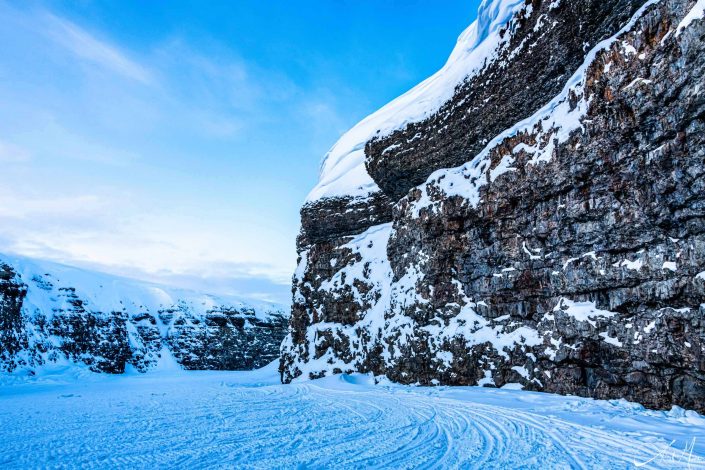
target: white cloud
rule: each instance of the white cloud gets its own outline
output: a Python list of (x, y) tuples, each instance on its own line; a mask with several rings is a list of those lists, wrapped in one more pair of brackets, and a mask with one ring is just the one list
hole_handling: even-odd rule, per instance
[(71, 22), (48, 13), (45, 15), (46, 21), (46, 34), (56, 42), (83, 60), (93, 63), (126, 77), (146, 84), (150, 83), (152, 79), (151, 75), (147, 69), (129, 58), (117, 48), (96, 38), (83, 29)]
[(245, 232), (257, 234), (262, 243), (232, 239), (233, 230), (207, 221), (195, 223), (172, 212), (164, 213), (162, 206), (146, 211), (142, 206), (147, 202), (114, 188), (98, 188), (96, 193), (78, 192), (52, 195), (36, 190), (0, 187), (0, 252), (12, 253), (79, 266), (131, 277), (216, 293), (246, 295), (282, 302), (287, 301), (292, 267), (276, 262), (282, 258), (275, 247), (266, 248), (273, 243), (261, 227), (242, 228)]

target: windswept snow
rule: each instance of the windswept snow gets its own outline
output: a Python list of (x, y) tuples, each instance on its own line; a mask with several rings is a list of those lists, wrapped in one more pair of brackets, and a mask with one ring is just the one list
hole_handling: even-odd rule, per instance
[(689, 12), (684, 18), (678, 26), (676, 30), (676, 35), (680, 35), (682, 31), (691, 25), (694, 21), (699, 20), (703, 20), (705, 17), (705, 0), (698, 0), (697, 2)]
[(480, 6), (477, 19), (459, 37), (456, 45), (444, 67), (432, 76), (363, 120), (341, 137), (324, 158), (318, 183), (308, 196), (306, 202), (313, 202), (322, 198), (351, 196), (356, 197), (365, 197), (379, 190), (365, 169), (364, 146), (373, 137), (387, 135), (413, 122), (419, 122), (433, 114), (446, 102), (452, 98), (455, 88), (467, 78), (479, 72), (494, 55), (506, 39), (500, 37), (500, 30), (526, 3), (522, 0), (484, 0)]
[(119, 468), (439, 468), (702, 468), (705, 464), (704, 417), (675, 407), (669, 412), (649, 411), (627, 401), (602, 401), (513, 390), (472, 387), (409, 387), (382, 382), (376, 386), (370, 376), (342, 375), (291, 385), (279, 385), (276, 363), (255, 372), (178, 372), (139, 376), (59, 376), (12, 382), (0, 377), (0, 465), (4, 468), (68, 467)]

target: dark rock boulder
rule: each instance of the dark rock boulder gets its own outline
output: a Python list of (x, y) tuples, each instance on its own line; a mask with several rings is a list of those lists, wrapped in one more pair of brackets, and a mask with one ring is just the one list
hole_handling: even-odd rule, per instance
[(12, 359), (27, 347), (27, 339), (26, 334), (23, 328), (22, 309), (22, 303), (26, 295), (26, 287), (15, 278), (15, 274), (11, 267), (0, 262), (0, 344), (3, 346), (0, 349), (0, 362), (5, 363), (10, 363)]
[(392, 221), (392, 202), (384, 193), (378, 192), (366, 197), (344, 197), (326, 198), (306, 204), (301, 210), (301, 234), (296, 244), (300, 248), (316, 243), (326, 242), (343, 237), (361, 233), (370, 227)]

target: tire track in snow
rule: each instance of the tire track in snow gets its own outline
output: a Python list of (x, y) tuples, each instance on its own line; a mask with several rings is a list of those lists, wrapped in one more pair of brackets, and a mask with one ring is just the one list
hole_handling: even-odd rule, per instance
[[(27, 394), (0, 395), (0, 467), (5, 468), (45, 467), (128, 468), (198, 468), (232, 466), (244, 468), (288, 468), (296, 466), (350, 468), (375, 467), (402, 468), (633, 468), (632, 463), (651, 459), (663, 444), (637, 440), (634, 436), (612, 432), (506, 406), (478, 403), (446, 396), (443, 392), (420, 388), (355, 385), (336, 378), (293, 385), (248, 386), (222, 379), (224, 374), (183, 375), (163, 381), (132, 379), (90, 384), (77, 383)], [(687, 468), (686, 455), (672, 466)]]

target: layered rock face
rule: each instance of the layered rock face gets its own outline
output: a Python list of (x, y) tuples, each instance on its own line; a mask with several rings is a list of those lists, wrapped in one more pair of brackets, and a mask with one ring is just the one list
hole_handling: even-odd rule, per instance
[(45, 366), (81, 364), (96, 372), (123, 373), (129, 366), (142, 373), (155, 368), (179, 366), (186, 369), (244, 370), (262, 367), (278, 357), (280, 344), (287, 330), (288, 316), (281, 307), (260, 302), (244, 302), (233, 298), (209, 296), (183, 290), (177, 290), (21, 258), (2, 256), (0, 262), (0, 371), (32, 374)]
[(367, 166), (369, 173), (382, 189), (396, 201), (405, 195), (413, 187), (423, 183), (434, 170), (461, 165), (484, 148), (488, 139), (526, 118), (562, 91), (567, 80), (584, 61), (585, 52), (612, 35), (627, 22), (644, 1), (624, 0), (582, 0), (569, 2), (529, 2), (499, 32), (504, 44), (495, 57), (482, 69), (459, 84), (454, 97), (427, 119), (413, 123), (386, 136), (369, 141), (366, 148)]
[[(391, 103), (401, 116), (392, 122), (389, 111), (378, 123), (381, 132), (366, 134), (364, 164), (376, 187), (391, 203), (391, 217), (344, 235), (338, 230), (322, 237), (313, 212), (305, 208), (290, 334), (283, 344), (281, 367), (283, 381), (349, 371), (373, 372), (403, 383), (502, 386), (519, 382), (526, 389), (604, 398), (627, 398), (657, 409), (675, 404), (705, 412), (705, 24), (704, 1), (668, 0), (644, 2), (484, 1), (479, 20), (464, 36), (475, 36), (465, 54), (474, 61), (450, 81), (438, 78), (410, 94), (419, 102), (435, 104), (424, 114)], [(449, 96), (429, 90), (438, 82), (451, 87)], [(330, 190), (313, 192), (324, 206)], [(307, 237), (308, 227), (318, 227), (317, 237)]]

